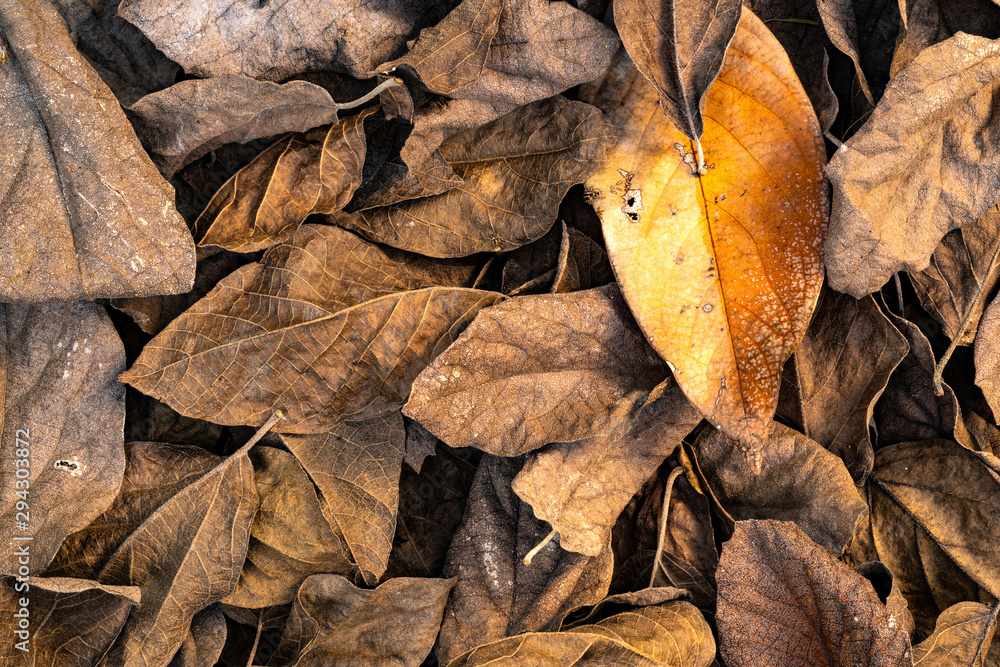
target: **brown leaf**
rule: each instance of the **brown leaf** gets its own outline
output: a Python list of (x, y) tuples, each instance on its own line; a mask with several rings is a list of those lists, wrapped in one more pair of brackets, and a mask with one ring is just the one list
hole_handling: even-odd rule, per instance
[(310, 477), (291, 454), (272, 447), (256, 446), (249, 454), (254, 467), (255, 484), (260, 498), (259, 507), (251, 525), (249, 548), (235, 590), (223, 600), (225, 604), (251, 608), (261, 608), (292, 602), (300, 586), (309, 575), (320, 573), (350, 574), (354, 568), (345, 555), (341, 541), (324, 518), (319, 499)]
[(444, 663), (481, 644), (521, 633), (556, 629), (562, 618), (572, 609), (597, 603), (607, 594), (613, 563), (610, 548), (595, 558), (568, 552), (550, 542), (536, 554), (530, 565), (525, 565), (523, 559), (549, 532), (546, 524), (534, 518), (530, 508), (513, 494), (509, 485), (522, 463), (520, 459), (507, 459), (486, 455), (481, 461), (470, 495), (463, 525), (456, 534), (448, 555), (445, 575), (459, 577), (447, 607), (439, 640), (438, 659)]
[(271, 81), (280, 81), (305, 72), (334, 69), (359, 78), (366, 78), (376, 65), (397, 56), (420, 26), (433, 23), (445, 13), (448, 3), (387, 0), (350, 4), (318, 4), (301, 0), (289, 2), (246, 5), (229, 0), (215, 0), (192, 6), (182, 0), (123, 0), (118, 14), (138, 27), (169, 57), (179, 63), (187, 74), (204, 78), (233, 74)]
[(925, 268), (936, 246), (946, 233), (975, 221), (996, 203), (1000, 189), (1000, 153), (988, 143), (977, 147), (973, 138), (993, 132), (992, 101), (1000, 81), (1000, 43), (961, 33), (924, 51), (890, 82), (880, 103), (865, 124), (831, 159), (827, 172), (833, 186), (833, 209), (824, 254), (831, 287), (860, 297), (877, 290), (898, 270), (919, 271)]
[[(914, 631), (914, 621), (906, 600), (903, 596), (891, 571), (881, 561), (872, 561), (860, 565), (855, 568), (856, 572), (869, 580), (886, 609), (898, 625), (912, 638)], [(870, 534), (870, 520), (866, 522)]]
[(495, 293), (440, 285), (464, 284), (474, 270), (472, 266), (426, 260), (371, 245), (336, 227), (306, 225), (289, 242), (270, 249), (259, 262), (238, 269), (153, 339), (122, 379), (139, 390), (165, 402), (182, 414), (218, 423), (256, 425), (278, 409), (288, 417), (275, 428), (285, 433), (323, 433), (344, 419), (362, 419), (388, 411), (405, 402), (412, 381), (428, 361), (449, 345), (480, 308), (501, 298)]
[(779, 44), (750, 10), (745, 10), (722, 71), (706, 99), (706, 126), (702, 142), (709, 168), (698, 175), (694, 145), (656, 111), (656, 93), (624, 58), (615, 64), (597, 90), (582, 90), (581, 97), (595, 100), (619, 130), (619, 143), (602, 169), (586, 183), (601, 219), (610, 259), (627, 302), (653, 347), (670, 365), (689, 399), (709, 420), (743, 443), (750, 458), (758, 458), (764, 435), (776, 407), (782, 366), (805, 332), (822, 286), (821, 247), (827, 206), (822, 167), (825, 158), (820, 131), (811, 106)]
[(0, 208), (0, 219), (18, 222), (6, 225), (0, 255), (0, 302), (45, 301), (183, 293), (192, 287), (195, 254), (186, 225), (174, 208), (174, 193), (146, 155), (113, 94), (76, 49), (61, 17), (50, 4), (31, 0), (16, 2), (6, 0), (0, 4), (0, 30), (7, 45), (7, 69), (0, 80), (4, 109), (0, 123), (0, 145), (5, 146), (0, 164), (0, 190), (6, 193)]
[(441, 441), (417, 422), (408, 418), (404, 419), (406, 435), (404, 460), (412, 470), (419, 474), (426, 459), (436, 453), (437, 446)]
[(404, 453), (405, 432), (401, 415), (396, 411), (362, 421), (337, 423), (326, 434), (284, 436), (285, 443), (319, 489), (322, 514), (340, 540), (347, 555), (359, 567), (366, 582), (373, 585), (385, 571), (395, 531), (400, 470)]
[(975, 383), (982, 391), (994, 415), (1000, 415), (1000, 368), (1000, 351), (996, 345), (1000, 340), (1000, 300), (994, 299), (987, 308), (980, 322), (974, 349), (974, 357), (976, 372)]
[(908, 66), (925, 48), (945, 40), (960, 32), (992, 38), (1000, 34), (1000, 8), (990, 0), (950, 0), (944, 3), (933, 0), (907, 0), (898, 4), (902, 15), (901, 38), (895, 51), (890, 72), (893, 77)]
[(543, 665), (555, 667), (647, 666), (678, 667), (708, 667), (713, 661), (716, 646), (710, 628), (704, 618), (692, 604), (682, 601), (673, 601), (659, 606), (647, 607), (613, 616), (592, 625), (582, 625), (560, 633), (527, 633), (481, 646), (457, 658), (447, 667), (518, 667), (532, 665)]
[[(33, 575), (21, 582), (13, 577), (0, 577), (0, 612), (4, 619), (6, 640), (0, 648), (0, 662), (8, 667), (33, 667), (37, 665), (57, 665), (61, 667), (92, 667), (104, 654), (118, 635), (130, 612), (140, 601), (140, 588), (132, 586), (112, 586), (82, 579), (37, 577)], [(18, 623), (23, 617), (27, 624)]]
[(975, 222), (945, 235), (931, 257), (930, 264), (925, 270), (908, 274), (922, 306), (943, 325), (946, 335), (958, 344), (969, 345), (973, 343), (984, 308), (995, 290), (1000, 273), (1000, 208), (994, 206)]
[(874, 457), (869, 429), (874, 407), (894, 371), (907, 354), (909, 347), (907, 340), (881, 311), (871, 296), (861, 300), (826, 289), (804, 338), (785, 368), (782, 377), (782, 398), (778, 410), (779, 415), (812, 439), (843, 459), (854, 480), (862, 480), (870, 472)]
[(403, 411), (452, 447), (472, 446), (495, 455), (515, 456), (553, 442), (568, 442), (609, 433), (620, 425), (632, 406), (641, 401), (665, 377), (666, 369), (638, 331), (615, 284), (591, 290), (566, 294), (519, 297), (482, 311), (454, 345), (433, 361), (415, 381), (411, 397)]
[(360, 667), (377, 667), (390, 664), (405, 667), (418, 667), (429, 653), (437, 635), (448, 594), (454, 584), (454, 580), (403, 578), (392, 579), (371, 590), (358, 589), (342, 577), (330, 574), (317, 574), (307, 579), (299, 590), (286, 629), (271, 664), (287, 667), (324, 667), (328, 665), (356, 665)]
[[(0, 470), (0, 519), (9, 535), (30, 539), (32, 573), (47, 567), (67, 535), (83, 528), (111, 505), (122, 483), (125, 465), (123, 449), (124, 393), (115, 376), (124, 368), (125, 359), (122, 344), (102, 305), (87, 302), (45, 305), (0, 304), (0, 397), (3, 450), (9, 461)], [(5, 556), (0, 574), (17, 574), (17, 559)]]
[(71, 34), (75, 36), (76, 47), (97, 72), (123, 105), (127, 107), (146, 94), (165, 88), (173, 83), (179, 67), (157, 50), (151, 42), (136, 28), (117, 15), (119, 0), (53, 0), (53, 4), (62, 16)]
[(234, 73), (208, 79), (189, 79), (144, 97), (130, 107), (137, 133), (164, 176), (170, 178), (179, 169), (227, 143), (243, 143), (288, 132), (304, 132), (315, 127), (338, 122), (337, 112), (340, 107), (322, 87), (303, 81), (292, 81), (281, 85), (256, 80)]
[(512, 490), (531, 507), (536, 518), (549, 522), (560, 535), (560, 546), (566, 550), (596, 557), (606, 550), (616, 519), (629, 501), (679, 443), (702, 420), (699, 412), (690, 404), (676, 385), (671, 381), (672, 387), (642, 407), (634, 418), (611, 433), (569, 443), (551, 445), (531, 455), (512, 483)]
[(553, 283), (550, 289), (550, 293), (563, 293), (587, 289), (607, 284), (614, 280), (612, 269), (606, 254), (602, 248), (588, 236), (575, 228), (569, 227), (563, 222), (563, 238)]
[(316, 213), (334, 213), (345, 206), (360, 183), (366, 152), (364, 119), (374, 111), (370, 109), (328, 128), (319, 127), (300, 135), (292, 135), (273, 144), (227, 181), (215, 194), (195, 223), (193, 233), (200, 246), (217, 245), (234, 252), (254, 252), (288, 240), (309, 214)]
[(834, 45), (842, 52), (850, 57), (854, 64), (858, 84), (870, 104), (874, 105), (876, 99), (868, 82), (858, 51), (858, 29), (854, 5), (850, 0), (817, 0), (817, 7), (827, 34)]
[(584, 181), (600, 166), (613, 140), (613, 132), (596, 108), (558, 96), (525, 106), (485, 125), (454, 135), (440, 145), (440, 153), (464, 182), (443, 194), (407, 201), (388, 207), (363, 210), (346, 219), (335, 220), (372, 240), (433, 257), (460, 257), (478, 252), (510, 250), (541, 237), (555, 221), (559, 204), (571, 185)]
[(169, 667), (214, 667), (218, 662), (227, 638), (227, 628), (224, 614), (217, 605), (212, 605), (195, 614), (186, 638), (170, 663)]
[(707, 91), (718, 75), (740, 19), (742, 5), (740, 0), (718, 0), (714, 2), (675, 0), (660, 2), (648, 0), (614, 0), (614, 18), (625, 47), (638, 68), (655, 86), (663, 112), (674, 126), (689, 139), (699, 141), (704, 131), (703, 115)]
[(909, 603), (919, 633), (928, 634), (939, 611), (963, 600), (978, 600), (977, 584), (996, 597), (1000, 590), (996, 535), (1000, 527), (1000, 513), (997, 509), (1000, 486), (1000, 463), (992, 455), (971, 451), (955, 443), (941, 439), (890, 446), (877, 452), (875, 466), (867, 485), (875, 544), (879, 557), (892, 571)]
[(126, 386), (126, 403), (125, 442), (140, 441), (148, 441), (170, 443), (182, 443), (197, 446), (215, 452), (222, 438), (225, 427), (200, 420), (184, 417), (161, 402), (144, 395)]
[(706, 430), (695, 444), (700, 467), (720, 503), (735, 520), (770, 519), (793, 522), (808, 536), (837, 557), (842, 553), (859, 520), (866, 512), (866, 507), (842, 461), (809, 438), (776, 422), (772, 422), (764, 452), (764, 464), (759, 475), (752, 474), (747, 461), (738, 454), (738, 445), (716, 429)]
[(912, 665), (909, 640), (905, 632), (896, 625), (868, 582), (811, 540), (793, 523), (774, 521), (746, 521), (737, 523), (733, 537), (724, 547), (718, 572), (719, 594), (718, 616), (720, 654), (731, 667), (772, 665), (814, 667), (848, 665), (896, 666), (905, 667)]
[(921, 643), (913, 647), (914, 667), (928, 667), (940, 665), (942, 667), (983, 667), (996, 629), (996, 618), (1000, 605), (996, 605), (992, 608), (976, 602), (962, 602), (948, 608), (939, 616), (934, 632)]
[(996, 456), (1000, 456), (1000, 429), (987, 421), (980, 415), (972, 410), (965, 413), (964, 419), (970, 438), (972, 449)]

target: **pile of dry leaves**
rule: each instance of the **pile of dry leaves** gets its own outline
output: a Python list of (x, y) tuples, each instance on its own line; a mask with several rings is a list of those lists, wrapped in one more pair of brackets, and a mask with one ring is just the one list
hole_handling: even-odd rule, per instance
[(988, 0), (439, 0), (0, 0), (0, 536), (0, 664), (68, 667), (531, 666), (1000, 666), (1000, 645), (991, 647), (1000, 605), (1000, 251), (1000, 5)]

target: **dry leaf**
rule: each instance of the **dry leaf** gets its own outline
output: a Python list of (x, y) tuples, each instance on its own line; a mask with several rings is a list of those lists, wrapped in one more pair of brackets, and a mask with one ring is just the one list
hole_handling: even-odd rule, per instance
[(912, 666), (908, 636), (893, 620), (867, 581), (813, 542), (793, 523), (774, 521), (746, 521), (737, 523), (733, 538), (725, 544), (717, 574), (719, 585), (719, 607), (717, 616), (721, 657), (732, 667), (792, 666), (813, 667), (850, 665), (855, 666)]
[(373, 590), (358, 589), (342, 577), (330, 574), (317, 574), (307, 579), (299, 590), (286, 628), (271, 664), (280, 667), (325, 667), (329, 665), (356, 665), (360, 666), (397, 665), (404, 667), (418, 667), (429, 653), (437, 635), (448, 594), (454, 584), (454, 580), (403, 578), (391, 579)]
[(946, 3), (935, 0), (907, 0), (898, 4), (902, 15), (901, 38), (893, 56), (890, 73), (894, 77), (914, 60), (919, 53), (929, 46), (936, 44), (961, 32), (993, 38), (1000, 36), (1000, 8), (990, 0), (950, 0)]
[(531, 507), (536, 518), (546, 521), (560, 534), (560, 546), (564, 549), (598, 557), (607, 547), (615, 521), (628, 502), (701, 419), (700, 414), (690, 404), (676, 385), (671, 387), (639, 409), (633, 418), (608, 435), (599, 435), (575, 442), (551, 445), (531, 455), (512, 483), (512, 490)]
[(217, 605), (212, 605), (195, 614), (187, 636), (168, 667), (214, 667), (218, 662), (227, 638), (227, 628), (224, 614)]
[(306, 225), (289, 242), (270, 249), (259, 262), (236, 270), (150, 342), (122, 379), (139, 390), (165, 402), (182, 414), (224, 424), (258, 424), (278, 409), (288, 417), (275, 428), (284, 433), (322, 433), (344, 419), (362, 419), (389, 411), (405, 401), (412, 381), (428, 361), (449, 345), (479, 309), (496, 301), (501, 295), (478, 290), (430, 285), (464, 284), (473, 267), (413, 258), (402, 253), (373, 246), (336, 227)]
[(651, 81), (658, 93), (661, 108), (674, 127), (691, 140), (700, 140), (704, 130), (703, 116), (707, 91), (718, 75), (740, 19), (742, 5), (740, 0), (716, 0), (712, 3), (701, 0), (670, 0), (662, 2), (651, 0), (614, 0), (614, 19), (624, 45), (640, 72)]
[(987, 308), (981, 320), (974, 348), (974, 355), (976, 372), (975, 383), (982, 391), (994, 415), (1000, 414), (1000, 368), (1000, 352), (997, 348), (997, 344), (1000, 339), (1000, 301), (994, 299)]
[[(9, 462), (0, 469), (0, 520), (4, 521), (6, 536), (29, 538), (32, 572), (41, 571), (49, 564), (67, 535), (85, 527), (111, 505), (120, 488), (125, 467), (123, 444), (125, 397), (116, 375), (124, 368), (125, 358), (122, 344), (102, 305), (86, 302), (45, 305), (0, 304), (0, 396), (3, 450)], [(18, 574), (17, 558), (4, 557), (1, 574)]]
[(553, 442), (568, 442), (612, 432), (666, 375), (666, 369), (636, 327), (616, 285), (567, 294), (518, 297), (484, 310), (456, 342), (432, 362), (414, 383), (412, 395), (403, 411), (452, 447), (472, 446), (495, 455), (515, 456)]
[(716, 498), (736, 521), (755, 519), (771, 519), (794, 522), (806, 535), (836, 556), (840, 556), (846, 543), (854, 533), (856, 525), (868, 510), (843, 462), (811, 439), (773, 421), (768, 436), (761, 475), (754, 475), (743, 457), (737, 454), (738, 445), (718, 431), (706, 431), (695, 443), (699, 464)]
[(406, 201), (387, 207), (361, 210), (349, 218), (333, 220), (375, 241), (433, 257), (460, 257), (483, 251), (507, 251), (541, 237), (555, 222), (558, 206), (571, 185), (584, 181), (601, 165), (613, 139), (613, 131), (595, 107), (556, 96), (518, 109), (487, 124), (449, 137), (438, 151), (464, 182), (442, 194)]
[(141, 147), (116, 98), (77, 51), (58, 12), (49, 4), (30, 0), (19, 2), (0, 2), (0, 30), (7, 45), (6, 69), (0, 77), (0, 98), (5, 100), (0, 122), (0, 190), (6, 194), (0, 208), (0, 219), (6, 220), (0, 256), (0, 300), (30, 302), (183, 293), (191, 288), (196, 263), (189, 231), (173, 204), (174, 194)]
[(603, 169), (586, 182), (601, 218), (609, 255), (627, 301), (651, 344), (671, 365), (684, 392), (711, 422), (741, 441), (752, 458), (759, 459), (763, 438), (776, 406), (782, 365), (804, 333), (823, 283), (820, 256), (827, 202), (822, 170), (824, 155), (820, 131), (813, 110), (779, 44), (751, 12), (745, 11), (721, 73), (706, 98), (704, 148), (708, 168), (703, 176), (692, 173), (695, 151), (690, 142), (655, 111), (657, 95), (624, 58), (615, 65), (600, 89), (583, 95), (605, 110), (619, 131), (619, 143)]
[(934, 666), (949, 667), (984, 667), (996, 627), (996, 618), (1000, 605), (996, 605), (992, 608), (976, 602), (963, 602), (949, 607), (939, 616), (934, 632), (925, 640), (913, 648), (914, 667), (930, 667)]
[[(897, 624), (912, 638), (914, 631), (914, 621), (908, 607), (907, 601), (903, 596), (891, 571), (881, 561), (871, 561), (860, 565), (855, 568), (856, 572), (869, 580), (883, 604)], [(870, 535), (870, 522), (867, 516), (863, 522), (868, 525), (868, 531)]]
[(1000, 197), (999, 154), (989, 141), (979, 146), (974, 138), (995, 133), (992, 102), (1000, 80), (1000, 43), (967, 34), (960, 34), (925, 50), (890, 82), (880, 103), (863, 127), (835, 153), (826, 171), (833, 185), (833, 208), (824, 255), (832, 288), (860, 297), (879, 289), (897, 270), (919, 271), (925, 269), (936, 246), (946, 233), (976, 221)]

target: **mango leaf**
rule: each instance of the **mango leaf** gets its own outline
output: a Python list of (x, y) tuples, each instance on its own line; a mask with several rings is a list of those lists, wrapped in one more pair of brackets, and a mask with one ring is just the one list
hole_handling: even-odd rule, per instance
[(557, 96), (518, 109), (487, 124), (452, 136), (440, 145), (440, 153), (464, 182), (442, 194), (402, 202), (392, 206), (362, 210), (345, 219), (335, 219), (336, 223), (349, 228), (374, 241), (433, 257), (460, 257), (483, 251), (507, 251), (541, 237), (555, 223), (558, 206), (571, 185), (581, 182), (599, 168), (614, 138), (611, 128), (594, 107)]
[[(631, 318), (616, 285), (562, 295), (542, 295), (515, 298), (482, 311), (460, 338), (428, 366), (414, 383), (413, 392), (403, 411), (452, 447), (472, 446), (496, 455), (515, 456), (553, 442), (569, 442), (611, 432), (619, 426), (637, 400), (641, 401), (666, 376), (666, 368), (646, 343)], [(493, 405), (493, 410), (478, 409), (485, 404)]]
[(751, 12), (745, 10), (721, 73), (706, 98), (706, 124), (702, 142), (708, 168), (699, 175), (691, 142), (655, 111), (657, 95), (625, 58), (619, 59), (604, 82), (580, 94), (602, 108), (619, 131), (619, 142), (604, 167), (585, 184), (602, 223), (611, 262), (630, 308), (654, 348), (668, 362), (689, 399), (715, 425), (742, 443), (745, 453), (759, 464), (765, 432), (776, 408), (782, 365), (803, 335), (821, 290), (823, 270), (820, 256), (827, 206), (822, 169), (825, 155), (815, 114), (780, 46)]
[(1000, 605), (995, 605), (991, 608), (986, 605), (975, 602), (962, 602), (948, 608), (938, 618), (934, 632), (922, 642), (913, 648), (914, 667), (931, 667), (932, 665), (982, 667), (986, 664), (987, 656), (995, 633), (997, 616)]
[[(122, 343), (103, 307), (86, 301), (66, 304), (36, 305), (0, 304), (0, 396), (3, 448), (11, 463), (0, 468), (0, 519), (6, 523), (8, 534), (30, 545), (32, 571), (40, 571), (50, 563), (66, 536), (85, 527), (112, 504), (122, 483), (125, 466), (123, 447), (125, 395), (115, 376), (124, 368), (125, 355)], [(17, 575), (19, 566), (12, 550), (2, 559), (1, 574)]]
[(720, 656), (732, 667), (745, 667), (776, 664), (792, 666), (833, 667), (844, 665), (883, 667), (911, 667), (909, 636), (894, 622), (867, 580), (836, 559), (790, 522), (756, 521), (737, 522), (734, 537), (724, 546), (718, 571), (719, 593), (718, 623)]
[(275, 428), (283, 433), (323, 433), (344, 419), (363, 419), (389, 411), (405, 402), (412, 382), (429, 360), (446, 348), (481, 308), (501, 298), (497, 293), (443, 285), (462, 284), (470, 280), (472, 266), (418, 259), (396, 251), (383, 250), (335, 227), (306, 225), (289, 242), (270, 249), (259, 262), (238, 269), (153, 339), (121, 379), (185, 415), (225, 424), (258, 424), (278, 409), (288, 417)]
[(833, 207), (825, 253), (831, 288), (860, 297), (878, 290), (895, 271), (923, 271), (944, 234), (978, 220), (1000, 197), (1000, 152), (990, 144), (975, 148), (975, 137), (994, 132), (997, 121), (992, 112), (993, 99), (1000, 84), (1000, 42), (965, 34), (959, 34), (928, 48), (890, 82), (878, 106), (863, 127), (840, 148), (831, 160), (827, 171), (833, 187)]
[(0, 191), (6, 193), (0, 206), (0, 218), (6, 221), (0, 256), (0, 302), (33, 302), (182, 293), (191, 289), (196, 259), (187, 226), (174, 207), (174, 192), (147, 157), (112, 92), (76, 49), (60, 15), (47, 1), (0, 2), (0, 31), (6, 44), (6, 69), (0, 81), (0, 95), (5, 100), (0, 125), (0, 144), (5, 148), (0, 164)]

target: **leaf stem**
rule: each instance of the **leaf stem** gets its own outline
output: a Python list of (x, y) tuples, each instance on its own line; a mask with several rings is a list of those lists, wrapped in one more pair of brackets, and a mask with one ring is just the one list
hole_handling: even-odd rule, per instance
[(554, 538), (557, 533), (557, 529), (553, 529), (543, 540), (529, 551), (526, 555), (523, 560), (524, 565), (530, 565), (534, 557)]
[(660, 525), (658, 535), (658, 540), (655, 557), (648, 587), (653, 588), (656, 575), (661, 566), (661, 560), (665, 539), (670, 498), (675, 480), (682, 472), (682, 468), (679, 466), (673, 469), (669, 476), (665, 487), (663, 499), (663, 506)]
[(285, 419), (285, 417), (281, 410), (278, 410), (260, 427), (249, 441), (240, 448), (240, 452), (247, 451), (260, 441), (279, 420)]
[(707, 174), (707, 169), (705, 164), (702, 146), (699, 137), (694, 140), (696, 148), (697, 164), (697, 175), (703, 175)]
[(392, 76), (379, 84), (367, 94), (355, 100), (343, 103), (336, 104), (338, 110), (352, 109), (364, 104), (378, 96), (381, 92), (389, 88), (401, 85), (401, 80)]
[(263, 617), (264, 609), (259, 610), (258, 621), (254, 642), (251, 648), (246, 667), (252, 667), (262, 633)]

